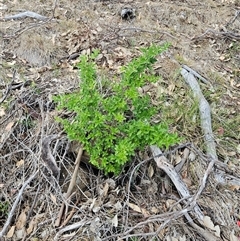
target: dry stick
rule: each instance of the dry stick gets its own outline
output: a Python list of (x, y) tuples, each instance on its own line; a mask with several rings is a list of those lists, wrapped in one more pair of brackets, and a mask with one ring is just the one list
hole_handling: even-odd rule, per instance
[[(200, 115), (201, 121), (201, 125), (204, 135), (206, 148), (206, 152), (207, 156), (210, 161), (207, 171), (206, 171), (197, 195), (196, 194), (195, 200), (200, 194), (204, 188), (207, 180), (207, 178), (216, 163), (219, 165), (218, 157), (216, 151), (216, 146), (214, 138), (212, 131), (211, 120), (211, 114), (210, 107), (208, 103), (202, 93), (198, 83), (197, 81), (192, 74), (188, 72), (184, 69), (183, 70), (182, 68), (181, 73), (185, 80), (192, 90), (196, 99), (198, 100), (199, 104)], [(218, 169), (218, 173), (216, 172), (214, 173), (216, 181), (219, 183), (223, 184), (232, 185), (236, 185), (240, 186), (240, 179), (231, 175), (227, 175), (225, 172)]]
[(9, 225), (10, 225), (12, 218), (19, 202), (22, 197), (23, 192), (24, 190), (30, 182), (34, 179), (38, 172), (37, 170), (33, 175), (29, 177), (27, 181), (25, 182), (20, 190), (14, 203), (8, 215), (7, 221), (5, 222), (4, 226), (1, 231), (0, 234), (0, 240), (2, 239), (5, 234)]
[(2, 18), (0, 18), (0, 21), (2, 21), (15, 20), (25, 18), (27, 17), (37, 19), (41, 21), (45, 21), (49, 18), (44, 16), (31, 11), (26, 11), (18, 14), (17, 14), (9, 16)]
[[(178, 191), (178, 192), (182, 198), (185, 198), (190, 196), (190, 194), (186, 185), (182, 180), (182, 179), (179, 174), (175, 171), (174, 167), (170, 164), (165, 156), (161, 156), (159, 157), (155, 157), (154, 159), (158, 167), (164, 171), (169, 177), (175, 186)], [(199, 222), (202, 223), (203, 218), (204, 216), (200, 209), (198, 205), (196, 204), (193, 208), (197, 216)], [(150, 148), (153, 154), (153, 156), (156, 156), (162, 154), (161, 150), (156, 146), (152, 145)]]
[[(75, 163), (75, 167), (69, 186), (67, 192), (64, 196), (67, 200), (69, 198), (71, 194), (76, 183), (77, 175), (81, 159), (83, 151), (83, 148), (81, 147), (78, 152), (78, 153)], [(65, 207), (64, 203), (63, 203), (59, 212), (58, 218), (57, 219), (55, 223), (55, 226), (60, 226), (61, 220), (63, 214), (64, 208)]]
[(58, 135), (50, 135), (52, 136), (48, 136), (44, 138), (43, 137), (42, 144), (42, 152), (41, 156), (43, 161), (47, 164), (47, 167), (52, 171), (53, 175), (56, 179), (58, 179), (60, 175), (60, 169), (59, 169), (53, 156), (50, 148), (50, 144), (52, 140), (53, 140), (60, 136)]
[(207, 79), (203, 77), (195, 71), (189, 67), (185, 65), (182, 65), (182, 68), (186, 69), (188, 71), (201, 80), (202, 80), (202, 82), (206, 84), (210, 84), (208, 80)]
[(234, 23), (237, 18), (240, 14), (240, 11), (236, 11), (234, 18), (226, 24), (226, 27), (230, 26), (229, 25)]
[[(208, 103), (202, 93), (198, 83), (192, 74), (187, 72), (184, 68), (183, 70), (182, 68), (181, 73), (185, 80), (192, 90), (195, 98), (198, 100), (199, 106), (200, 116), (201, 122), (201, 126), (204, 133), (207, 155), (209, 156), (210, 160), (210, 162), (206, 171), (205, 172), (199, 188), (198, 191), (192, 201), (194, 203), (196, 203), (197, 198), (200, 196), (204, 188), (205, 188), (208, 177), (213, 170), (213, 168), (215, 164), (215, 162), (218, 158), (216, 152), (216, 147), (212, 131), (211, 120), (211, 116), (210, 107)], [(194, 223), (193, 228), (195, 225)]]
[[(230, 169), (228, 165), (218, 160), (216, 160), (215, 163), (216, 168), (222, 172), (222, 176), (226, 178), (223, 179), (228, 180), (228, 185), (233, 185), (240, 186), (240, 175), (238, 178), (237, 176), (237, 172), (233, 173), (233, 170)], [(191, 145), (191, 149), (198, 155), (199, 155), (201, 159), (208, 163), (209, 161), (209, 159), (205, 157), (205, 155), (200, 152), (194, 145)]]
[(11, 82), (8, 86), (5, 94), (3, 98), (2, 99), (1, 101), (0, 99), (0, 104), (4, 102), (5, 98), (6, 99), (12, 88), (12, 85), (15, 79), (16, 74), (16, 70), (14, 70), (13, 75)]
[(217, 158), (215, 141), (213, 136), (211, 122), (211, 114), (210, 107), (207, 101), (203, 95), (201, 90), (197, 81), (192, 74), (188, 72), (184, 69), (183, 70), (182, 68), (181, 73), (185, 80), (192, 90), (195, 98), (196, 98), (199, 103), (199, 108), (201, 121), (201, 125), (204, 135), (205, 142), (206, 146), (207, 155), (211, 158), (216, 160)]
[(65, 227), (58, 231), (58, 232), (55, 236), (53, 240), (56, 241), (60, 240), (59, 237), (61, 234), (67, 231), (69, 231), (75, 229), (76, 229), (83, 226), (87, 224), (91, 224), (91, 221), (82, 220), (80, 221)]
[(201, 185), (194, 199), (196, 200), (197, 198), (201, 193), (205, 187), (207, 179), (209, 175), (212, 171), (215, 164), (215, 162), (218, 158), (216, 152), (216, 146), (212, 131), (211, 118), (211, 114), (210, 107), (207, 101), (203, 95), (201, 90), (197, 81), (192, 74), (188, 72), (184, 69), (183, 70), (182, 68), (181, 73), (185, 80), (192, 90), (195, 98), (196, 98), (199, 104), (200, 117), (201, 121), (201, 127), (203, 131), (205, 140), (206, 148), (207, 155), (210, 159), (211, 160), (202, 180)]
[[(154, 158), (154, 159), (156, 163), (159, 168), (165, 171), (165, 172), (170, 178), (181, 196), (181, 197), (186, 198), (190, 196), (190, 194), (185, 184), (182, 180), (179, 174), (175, 171), (174, 167), (170, 164), (165, 156), (161, 156), (161, 157)], [(188, 221), (190, 225), (196, 229), (196, 231), (208, 241), (218, 241), (219, 239), (213, 235), (207, 230), (202, 229), (201, 227), (196, 224), (188, 213), (189, 212), (185, 212), (184, 215)], [(203, 215), (201, 211), (196, 202), (196, 198), (201, 194), (202, 189), (200, 189), (193, 199), (189, 197), (190, 201), (190, 207), (192, 207), (188, 210), (194, 210), (197, 216), (199, 223), (202, 223), (203, 217)], [(150, 146), (151, 150), (154, 156), (158, 155), (162, 153), (160, 149), (156, 146)], [(156, 231), (156, 233), (159, 233), (162, 228)]]
[[(163, 155), (168, 155), (166, 154), (174, 153), (178, 150), (186, 147), (191, 146), (191, 143), (184, 143), (186, 144), (179, 145), (175, 148), (172, 150), (171, 151), (159, 154), (156, 156), (151, 157), (142, 161), (135, 166), (132, 171), (129, 179), (128, 187), (127, 192), (127, 196), (125, 204), (127, 204), (129, 203), (131, 183), (133, 176), (135, 172), (139, 167), (140, 166), (144, 164), (149, 161), (153, 160), (154, 158), (159, 157)], [(125, 216), (125, 227), (129, 226), (128, 225), (128, 219), (129, 213), (128, 210)]]
[[(28, 17), (31, 18), (33, 18), (41, 21), (45, 21), (49, 20), (49, 18), (34, 12), (30, 11), (27, 11), (17, 14), (1, 18), (0, 17), (0, 21), (16, 20)], [(53, 14), (51, 18), (55, 17), (54, 16), (54, 15), (56, 8), (58, 0), (55, 0), (53, 8)]]
[[(132, 232), (136, 229), (146, 225), (151, 222), (151, 223), (155, 221), (158, 222), (165, 222), (161, 225), (161, 229), (164, 228), (167, 223), (174, 219), (175, 221), (178, 217), (179, 218), (184, 215), (184, 214), (190, 210), (190, 208), (189, 207), (179, 211), (175, 211), (167, 213), (159, 214), (160, 215), (155, 215), (144, 221), (137, 223), (135, 226), (131, 227), (120, 236), (120, 238), (119, 236), (119, 234), (115, 235), (113, 235), (110, 237), (119, 237), (119, 240), (119, 241), (125, 239), (132, 237), (136, 237), (140, 236), (142, 237), (147, 236), (151, 236), (156, 235), (156, 232), (147, 233), (141, 234), (143, 233), (134, 234), (130, 234), (130, 235), (128, 234)], [(109, 240), (109, 237), (105, 238), (103, 238), (102, 241)]]
[(203, 131), (205, 140), (207, 156), (210, 158), (210, 162), (206, 172), (205, 173), (200, 187), (196, 196), (195, 195), (195, 200), (200, 194), (203, 190), (206, 184), (207, 179), (215, 164), (215, 162), (218, 158), (216, 152), (216, 146), (212, 131), (211, 118), (211, 114), (210, 107), (207, 101), (203, 95), (197, 81), (192, 74), (188, 72), (184, 69), (183, 70), (182, 68), (181, 73), (185, 80), (192, 90), (195, 98), (196, 98), (199, 104), (200, 117), (201, 121), (201, 127)]
[(215, 36), (226, 37), (233, 39), (240, 40), (240, 35), (236, 33), (232, 32), (218, 32), (214, 30), (210, 29), (209, 29), (204, 32), (204, 33), (197, 37), (194, 37), (190, 40), (199, 40), (205, 38), (207, 34), (211, 33)]

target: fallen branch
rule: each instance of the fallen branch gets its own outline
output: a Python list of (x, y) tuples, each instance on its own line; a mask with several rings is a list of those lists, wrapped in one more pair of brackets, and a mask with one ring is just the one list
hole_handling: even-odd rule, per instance
[(53, 140), (60, 136), (58, 135), (50, 135), (52, 136), (45, 137), (42, 141), (42, 152), (41, 156), (43, 161), (45, 162), (47, 166), (52, 172), (53, 175), (57, 180), (60, 176), (60, 169), (59, 169), (53, 156), (50, 148), (50, 144), (52, 140)]
[(185, 65), (182, 65), (182, 68), (186, 69), (188, 72), (192, 73), (195, 77), (199, 78), (202, 82), (206, 84), (210, 84), (208, 80), (207, 79), (203, 77), (191, 68)]
[[(177, 190), (181, 198), (188, 198), (191, 202), (191, 198), (189, 198), (191, 196), (186, 185), (183, 181), (179, 174), (176, 171), (172, 165), (170, 164), (165, 156), (161, 156), (159, 157), (154, 157), (154, 159), (158, 167), (164, 171), (169, 177), (173, 183)], [(193, 209), (197, 216), (199, 222), (202, 223), (203, 218), (204, 216), (201, 210), (197, 204), (193, 206)], [(150, 146), (153, 156), (157, 156), (161, 154), (162, 154), (161, 150), (156, 146)]]
[(77, 222), (68, 226), (65, 227), (58, 231), (58, 232), (55, 236), (53, 240), (55, 241), (60, 240), (59, 237), (59, 236), (65, 232), (79, 228), (85, 225), (87, 225), (91, 224), (91, 221), (82, 220), (79, 222)]
[[(221, 166), (216, 152), (216, 146), (212, 130), (211, 119), (211, 112), (210, 107), (208, 103), (203, 95), (199, 85), (197, 81), (192, 74), (187, 71), (183, 69), (182, 68), (181, 73), (185, 80), (192, 90), (195, 98), (196, 98), (199, 103), (199, 109), (200, 113), (201, 125), (204, 135), (206, 148), (206, 153), (208, 161), (210, 161), (209, 165), (205, 174), (203, 178), (201, 186), (197, 195), (198, 196), (202, 190), (203, 190), (207, 180), (208, 175), (210, 174), (212, 170), (214, 165), (217, 164), (217, 166)], [(214, 173), (215, 178), (218, 183), (219, 184), (223, 184), (232, 186), (236, 185), (240, 186), (240, 181), (239, 177), (235, 177), (227, 174), (219, 169)]]
[[(175, 186), (181, 197), (184, 198), (188, 199), (190, 201), (188, 204), (190, 207), (187, 212), (186, 208), (184, 213), (182, 210), (181, 212), (186, 218), (189, 224), (193, 227), (194, 227), (198, 234), (205, 238), (205, 240), (210, 241), (216, 241), (220, 240), (209, 231), (202, 228), (194, 222), (188, 211), (194, 210), (197, 217), (199, 223), (202, 223), (203, 219), (203, 214), (197, 203), (197, 199), (205, 186), (205, 181), (209, 172), (209, 168), (205, 178), (205, 175), (202, 182), (202, 183), (197, 193), (194, 197), (195, 198), (189, 198), (190, 194), (185, 184), (182, 180), (180, 176), (175, 170), (174, 168), (169, 162), (165, 156), (161, 156), (159, 157), (155, 157), (154, 159), (158, 167), (163, 170), (168, 175)], [(162, 153), (160, 149), (159, 148), (155, 146), (150, 146), (151, 150), (154, 156), (156, 156)], [(156, 233), (159, 233), (163, 227), (162, 228), (162, 224), (159, 229)], [(209, 165), (210, 166), (210, 170), (211, 170), (211, 166)]]
[(36, 19), (42, 21), (46, 21), (50, 18), (44, 16), (31, 11), (27, 11), (17, 14), (1, 18), (0, 17), (0, 21), (18, 20), (19, 19), (27, 18), (27, 17)]
[(240, 10), (239, 10), (235, 12), (235, 15), (232, 20), (229, 21), (226, 25), (227, 28), (230, 24), (233, 24), (236, 20), (239, 15), (240, 17)]
[[(71, 195), (74, 187), (76, 183), (77, 175), (81, 159), (83, 151), (83, 148), (81, 147), (78, 152), (78, 154), (75, 163), (75, 167), (70, 183), (68, 188), (67, 193), (64, 194), (64, 198), (69, 199), (69, 198)], [(60, 209), (58, 217), (55, 223), (55, 226), (60, 226), (64, 210), (65, 206), (64, 203), (63, 203)]]
[(187, 71), (183, 69), (182, 68), (181, 73), (185, 80), (192, 90), (195, 97), (199, 104), (199, 108), (201, 123), (202, 130), (203, 130), (206, 147), (206, 151), (209, 158), (214, 159), (218, 159), (217, 157), (216, 150), (216, 146), (215, 141), (213, 135), (211, 121), (211, 114), (210, 107), (207, 101), (203, 95), (199, 85), (197, 81), (192, 74)]

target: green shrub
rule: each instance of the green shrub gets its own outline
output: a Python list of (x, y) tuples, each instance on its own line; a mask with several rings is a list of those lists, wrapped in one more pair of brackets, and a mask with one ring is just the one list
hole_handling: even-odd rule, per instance
[(89, 58), (85, 55), (80, 57), (80, 62), (78, 66), (80, 70), (80, 89), (74, 93), (60, 95), (55, 98), (58, 104), (59, 109), (66, 109), (73, 112), (75, 116), (70, 119), (57, 118), (58, 121), (62, 123), (64, 128), (70, 139), (79, 141), (90, 156), (90, 162), (97, 167), (107, 173), (113, 173), (116, 175), (120, 172), (124, 164), (129, 161), (134, 154), (136, 150), (140, 150), (149, 145), (155, 144), (161, 147), (167, 148), (171, 145), (179, 141), (179, 139), (176, 134), (169, 134), (168, 127), (165, 123), (153, 123), (152, 119), (159, 111), (159, 107), (153, 106), (149, 95), (143, 95), (139, 93), (138, 88), (150, 82), (154, 82), (158, 79), (153, 72), (152, 66), (156, 61), (156, 56), (168, 48), (168, 44), (161, 46), (152, 45), (151, 47), (142, 49), (142, 55), (131, 61), (128, 65), (123, 67), (121, 77), (115, 76), (114, 80), (103, 79), (101, 80), (97, 74), (96, 67), (94, 60), (98, 53), (94, 52)]

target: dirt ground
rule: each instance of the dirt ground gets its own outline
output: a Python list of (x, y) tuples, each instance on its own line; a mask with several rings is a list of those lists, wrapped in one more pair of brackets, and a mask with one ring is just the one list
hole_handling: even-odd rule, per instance
[[(144, 240), (224, 240), (235, 241), (240, 240), (240, 72), (240, 0), (171, 1), (163, 0), (142, 1), (92, 0), (52, 1), (0, 0), (0, 34), (1, 38), (0, 91), (0, 240), (127, 240), (131, 241)], [(110, 77), (121, 72), (119, 68), (140, 54), (139, 49), (153, 43), (160, 44), (171, 42), (171, 47), (159, 57), (154, 69), (161, 77), (160, 86), (156, 87), (165, 100), (158, 101), (163, 107), (164, 115), (172, 120), (171, 128), (184, 138), (184, 143), (191, 143), (191, 148), (186, 145), (167, 155), (172, 165), (177, 166), (185, 157), (186, 161), (180, 174), (192, 197), (196, 194), (207, 167), (204, 139), (199, 120), (198, 108), (180, 72), (181, 66), (186, 65), (206, 79), (211, 87), (199, 81), (203, 94), (211, 106), (213, 132), (216, 144), (220, 168), (236, 184), (221, 182), (210, 175), (206, 187), (196, 201), (205, 217), (201, 224), (196, 219), (193, 225), (181, 211), (188, 207), (186, 200), (182, 200), (168, 176), (151, 161), (141, 162), (151, 157), (149, 151), (138, 153), (124, 172), (117, 177), (107, 176), (95, 169), (83, 158), (77, 176), (76, 184), (68, 201), (64, 195), (72, 179), (75, 163), (79, 148), (78, 144), (70, 142), (64, 134), (58, 136), (49, 143), (53, 156), (61, 170), (61, 177), (59, 183), (54, 179), (42, 160), (42, 143), (47, 137), (62, 133), (62, 128), (54, 119), (59, 114), (52, 100), (53, 95), (72, 92), (79, 87), (79, 73), (75, 66), (81, 54), (89, 54), (95, 49), (101, 50), (96, 62), (102, 73)], [(11, 19), (3, 19), (26, 11), (31, 11), (47, 18), (43, 20), (31, 17)], [(129, 15), (120, 16), (123, 9), (131, 11)], [(196, 218), (190, 209), (192, 221)], [(153, 100), (157, 101), (158, 96), (152, 95)], [(217, 173), (219, 166), (213, 169)], [(68, 202), (67, 208), (61, 209)]]

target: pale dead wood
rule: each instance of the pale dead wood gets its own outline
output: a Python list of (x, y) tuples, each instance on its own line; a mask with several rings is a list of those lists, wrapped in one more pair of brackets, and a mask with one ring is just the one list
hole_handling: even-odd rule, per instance
[(182, 68), (186, 69), (188, 71), (194, 75), (195, 77), (199, 78), (202, 82), (206, 84), (210, 84), (208, 80), (207, 79), (203, 77), (194, 70), (186, 65), (182, 65)]
[(79, 228), (85, 225), (87, 225), (91, 224), (91, 221), (86, 220), (82, 220), (80, 221), (65, 227), (59, 230), (58, 232), (55, 236), (53, 240), (56, 241), (60, 240), (59, 238), (61, 234), (63, 234), (65, 232)]
[[(68, 188), (67, 193), (64, 194), (64, 198), (68, 199), (71, 195), (74, 187), (76, 183), (77, 176), (80, 163), (83, 151), (83, 148), (81, 147), (78, 152), (78, 154), (75, 163), (75, 167), (70, 183)], [(60, 226), (65, 206), (64, 203), (63, 203), (60, 209), (58, 217), (55, 223), (55, 226)]]
[(193, 92), (194, 98), (198, 101), (199, 105), (199, 109), (201, 121), (201, 126), (204, 136), (206, 147), (206, 151), (208, 156), (213, 159), (217, 159), (216, 148), (216, 146), (212, 130), (211, 119), (211, 114), (210, 107), (201, 90), (199, 85), (197, 81), (192, 74), (184, 69), (183, 70), (182, 68), (181, 73), (185, 80), (188, 85), (189, 85)]
[(18, 19), (28, 18), (27, 17), (36, 19), (41, 21), (45, 21), (49, 19), (49, 18), (34, 12), (30, 11), (24, 11), (26, 12), (19, 13), (14, 15), (8, 16), (1, 18), (0, 17), (0, 21), (19, 20)]
[[(199, 104), (201, 127), (203, 131), (205, 141), (207, 158), (210, 162), (202, 180), (201, 186), (198, 192), (197, 196), (199, 196), (206, 184), (207, 179), (209, 175), (212, 171), (214, 165), (217, 163), (219, 164), (218, 158), (216, 150), (216, 145), (213, 134), (212, 130), (211, 117), (211, 112), (210, 107), (202, 92), (198, 83), (194, 76), (190, 73), (182, 68), (181, 73), (184, 78), (186, 82), (190, 87), (193, 92), (194, 96)], [(236, 185), (240, 186), (240, 177), (234, 177), (236, 176), (226, 174), (225, 172), (218, 169), (214, 174), (216, 180), (219, 184), (230, 185)]]
[[(195, 223), (190, 215), (189, 215), (188, 211), (195, 210), (194, 211), (196, 215), (196, 216), (199, 223), (202, 223), (203, 217), (204, 216), (199, 207), (197, 203), (197, 199), (205, 186), (205, 178), (202, 182), (202, 184), (194, 198), (190, 197), (190, 194), (185, 184), (180, 176), (175, 170), (174, 168), (169, 162), (165, 156), (161, 156), (159, 157), (155, 157), (154, 159), (158, 167), (163, 170), (168, 175), (175, 186), (181, 197), (189, 200), (190, 209), (187, 211), (185, 209), (185, 212), (181, 212), (186, 218), (191, 226), (195, 228), (199, 235), (203, 236), (207, 241), (218, 241), (219, 239), (210, 232), (207, 230), (205, 230)], [(162, 153), (160, 149), (156, 146), (150, 146), (151, 150), (153, 154), (153, 156), (156, 156)], [(162, 228), (162, 224), (157, 231), (156, 233), (159, 233)]]
[[(190, 201), (192, 199), (191, 196), (191, 195), (186, 185), (183, 181), (181, 177), (176, 171), (174, 168), (174, 166), (170, 164), (170, 163), (165, 156), (155, 157), (163, 153), (161, 151), (157, 146), (152, 145), (150, 148), (153, 154), (154, 158), (155, 161), (158, 167), (159, 168), (163, 170), (169, 177), (175, 186), (181, 198), (189, 198)], [(203, 219), (204, 216), (201, 210), (197, 204), (193, 208), (197, 216), (199, 222), (201, 223)]]

